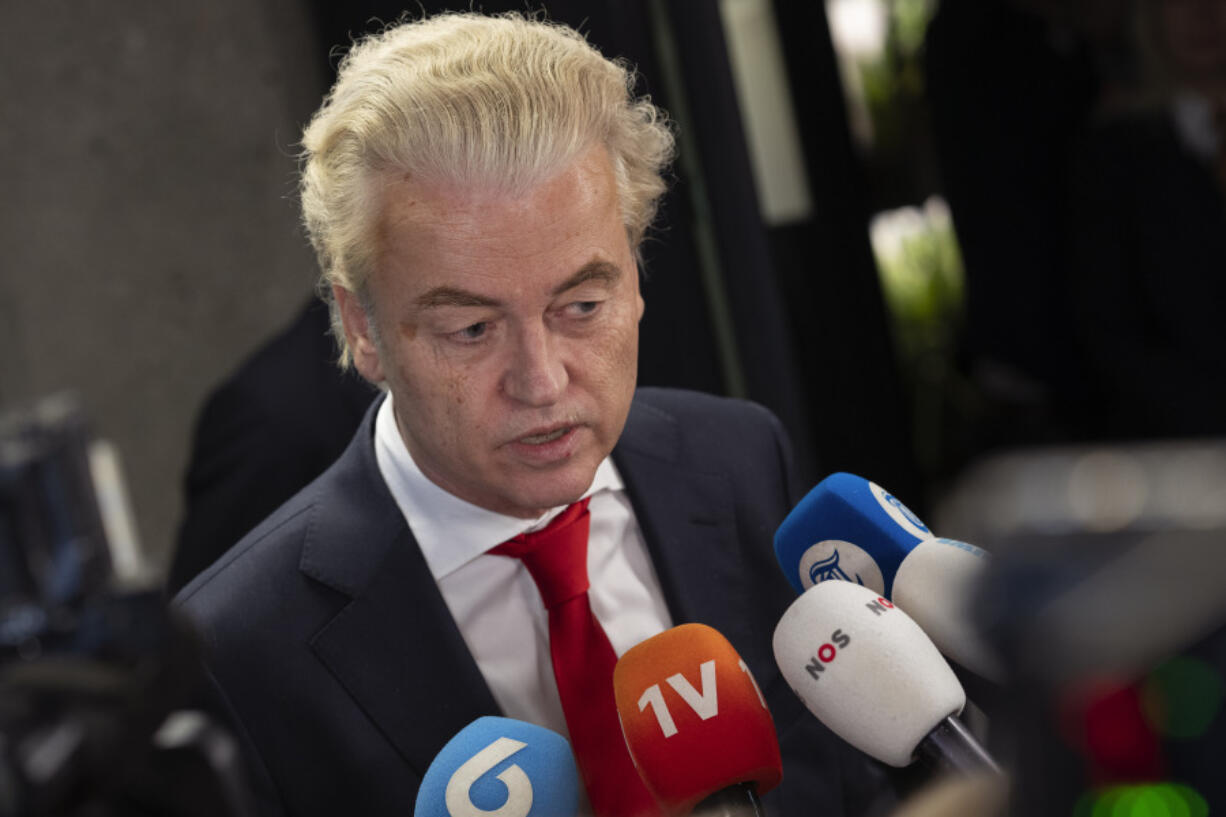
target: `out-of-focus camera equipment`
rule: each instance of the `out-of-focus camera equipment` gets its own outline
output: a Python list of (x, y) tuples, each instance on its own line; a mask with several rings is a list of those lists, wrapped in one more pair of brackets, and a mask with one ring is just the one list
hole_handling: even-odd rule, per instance
[(995, 560), (982, 589), (978, 615), (991, 642), (999, 648), (1010, 679), (1001, 696), (1006, 705), (991, 727), (1006, 745), (994, 746), (1015, 772), (1010, 815), (1061, 814), (1077, 817), (1162, 815), (1204, 817), (1226, 808), (1226, 611), (1226, 439), (1204, 439), (1058, 447), (998, 454), (967, 471), (938, 513), (937, 528), (991, 548)]
[(169, 614), (156, 575), (144, 569), (114, 448), (94, 439), (74, 399), (57, 397), (0, 418), (0, 817), (143, 815), (241, 817), (251, 814), (237, 746), (230, 734), (201, 713), (184, 709), (195, 689), (199, 664), (191, 637)]

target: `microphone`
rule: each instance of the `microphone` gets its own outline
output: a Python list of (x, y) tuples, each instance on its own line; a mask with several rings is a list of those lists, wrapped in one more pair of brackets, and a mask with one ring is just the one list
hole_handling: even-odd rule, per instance
[(895, 576), (890, 599), (910, 616), (931, 639), (943, 655), (983, 678), (999, 683), (1004, 680), (1004, 669), (994, 651), (983, 639), (974, 623), (972, 612), (974, 597), (990, 564), (990, 554), (976, 546), (952, 539), (936, 538), (920, 541), (902, 561)]
[(866, 479), (847, 473), (834, 473), (818, 484), (788, 515), (775, 534), (775, 552), (781, 568), (798, 593), (827, 579), (840, 579), (860, 584), (893, 601), (918, 623), (942, 653), (983, 678), (999, 682), (1004, 675), (999, 662), (974, 628), (969, 611), (973, 595), (989, 563), (988, 553), (977, 547), (950, 539), (938, 539), (917, 516), (885, 489)]
[(676, 626), (629, 649), (616, 664), (613, 678), (616, 704), (630, 755), (645, 784), (666, 815), (763, 815), (759, 798), (782, 780), (782, 763), (773, 721), (764, 699), (744, 660), (719, 632), (705, 625), (693, 623)]
[(455, 735), (442, 749), (431, 763), (418, 790), (414, 817), (570, 817), (577, 811), (579, 796), (579, 776), (569, 743), (560, 735), (548, 729), (518, 720), (487, 716), (475, 720)]
[(786, 681), (810, 711), (830, 729), (853, 746), (887, 764), (902, 768), (921, 755), (948, 769), (969, 773), (1000, 769), (956, 717), (965, 705), (966, 695), (948, 663), (917, 624), (892, 602), (864, 587), (845, 581), (828, 581), (815, 586), (796, 599), (781, 618), (773, 637), (774, 655)]
[(777, 529), (774, 542), (777, 560), (797, 594), (827, 579), (841, 579), (854, 582), (889, 597), (899, 565), (919, 542), (933, 538), (933, 534), (922, 521), (895, 497), (876, 484), (855, 475), (839, 472), (822, 479), (792, 510)]

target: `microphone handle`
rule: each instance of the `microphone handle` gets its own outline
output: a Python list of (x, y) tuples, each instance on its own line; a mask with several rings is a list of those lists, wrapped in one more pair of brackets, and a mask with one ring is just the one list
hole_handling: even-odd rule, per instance
[(765, 812), (756, 793), (756, 786), (752, 783), (740, 783), (721, 790), (711, 795), (696, 805), (691, 813), (691, 817), (765, 817)]
[(940, 722), (918, 745), (916, 750), (918, 754), (934, 762), (941, 767), (961, 774), (977, 774), (987, 772), (1002, 774), (1000, 767), (961, 722), (954, 715), (950, 715)]

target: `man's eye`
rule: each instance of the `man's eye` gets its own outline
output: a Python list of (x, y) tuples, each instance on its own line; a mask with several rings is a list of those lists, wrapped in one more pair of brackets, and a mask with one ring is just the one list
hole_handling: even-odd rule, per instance
[(453, 333), (456, 338), (462, 341), (473, 341), (481, 339), (487, 333), (489, 326), (488, 322), (483, 322), (475, 323)]
[(579, 316), (585, 316), (596, 312), (600, 305), (601, 301), (580, 301), (570, 304), (570, 309), (573, 314)]

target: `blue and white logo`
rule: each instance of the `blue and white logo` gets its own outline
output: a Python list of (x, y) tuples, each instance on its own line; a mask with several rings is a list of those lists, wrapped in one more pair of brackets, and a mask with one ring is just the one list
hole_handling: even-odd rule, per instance
[(414, 817), (545, 817), (549, 815), (573, 813), (577, 806), (579, 781), (572, 753), (566, 740), (550, 730), (520, 721), (495, 717), (484, 717), (476, 720), (452, 738), (436, 757), (427, 771), (418, 792)]
[(876, 483), (869, 481), (868, 485), (872, 494), (884, 511), (904, 530), (921, 540), (930, 538), (934, 535), (917, 516), (899, 500)]
[(809, 567), (809, 577), (812, 584), (817, 584), (824, 580), (831, 579), (847, 581), (854, 581), (862, 586), (864, 582), (859, 573), (849, 576), (839, 565), (840, 554), (837, 548), (829, 558), (815, 563)]
[(504, 784), (501, 791), (485, 776), (516, 753), (525, 748), (527, 744), (507, 737), (500, 737), (462, 764), (449, 779), (445, 792), (445, 802), (448, 812), (454, 817), (526, 817), (530, 813), (533, 800), (532, 783), (522, 769), (514, 764), (507, 766), (492, 777)]
[(798, 567), (800, 580), (803, 590), (827, 580), (849, 581), (869, 588), (880, 594), (884, 593), (884, 579), (880, 568), (875, 561), (866, 551), (854, 544), (841, 540), (826, 540), (813, 544), (802, 554)]
[(965, 552), (978, 558), (984, 559), (988, 559), (988, 553), (982, 549), (974, 545), (958, 540), (941, 537), (935, 540), (936, 542)]

